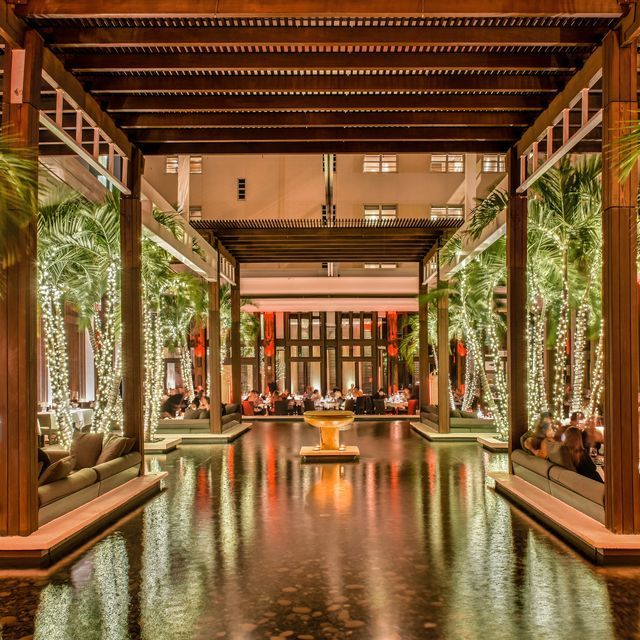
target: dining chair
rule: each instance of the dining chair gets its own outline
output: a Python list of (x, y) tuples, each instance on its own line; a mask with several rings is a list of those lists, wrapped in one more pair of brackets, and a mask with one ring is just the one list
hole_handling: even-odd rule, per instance
[(288, 415), (289, 408), (289, 404), (288, 400), (276, 400), (274, 404), (274, 415)]
[(354, 399), (350, 398), (345, 400), (344, 410), (347, 411), (354, 411), (355, 407), (355, 403)]

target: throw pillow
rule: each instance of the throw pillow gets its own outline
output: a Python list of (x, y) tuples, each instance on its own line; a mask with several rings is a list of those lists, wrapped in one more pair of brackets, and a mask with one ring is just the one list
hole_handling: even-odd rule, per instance
[(210, 411), (208, 410), (201, 410), (199, 413), (199, 419), (210, 419)]
[(225, 407), (225, 411), (224, 415), (229, 415), (240, 412), (240, 405), (236, 404), (226, 404)]
[(136, 443), (136, 439), (134, 438), (125, 437), (126, 443), (124, 450), (121, 455), (125, 455), (131, 452), (133, 449)]
[(111, 438), (108, 442), (106, 442), (96, 462), (96, 466), (115, 459), (122, 455), (127, 445), (127, 438), (121, 437)]
[(39, 470), (38, 475), (40, 476), (51, 464), (51, 460), (47, 454), (42, 448), (38, 448), (38, 453), (37, 451), (38, 458), (37, 458), (39, 466)]
[(45, 470), (43, 472), (39, 479), (38, 484), (41, 485), (48, 484), (67, 477), (74, 469), (76, 464), (76, 460), (74, 456), (69, 456), (59, 460), (52, 464)]
[(477, 416), (474, 412), (470, 411), (460, 411), (462, 419), (463, 418), (471, 419), (475, 419), (478, 417)]
[(191, 419), (198, 419), (201, 411), (197, 409), (187, 409), (184, 414), (184, 419), (188, 420)]
[(103, 433), (81, 433), (75, 432), (71, 446), (70, 455), (75, 456), (76, 462), (76, 469), (89, 468), (95, 466), (97, 460), (101, 453), (103, 446)]

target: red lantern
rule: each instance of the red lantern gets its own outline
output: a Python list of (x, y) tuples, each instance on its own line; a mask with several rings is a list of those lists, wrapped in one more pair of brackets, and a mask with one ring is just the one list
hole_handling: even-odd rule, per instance
[(397, 329), (397, 312), (393, 311), (389, 311), (387, 314), (387, 326), (388, 348), (387, 346), (388, 355), (395, 358), (398, 354), (397, 338), (398, 336)]
[(275, 312), (264, 312), (264, 353), (266, 357), (273, 357), (275, 354)]

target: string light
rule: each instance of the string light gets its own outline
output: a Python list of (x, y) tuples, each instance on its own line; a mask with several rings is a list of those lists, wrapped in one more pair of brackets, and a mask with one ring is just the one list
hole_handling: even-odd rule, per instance
[(566, 347), (569, 325), (569, 298), (568, 285), (565, 279), (563, 283), (563, 294), (558, 317), (558, 323), (555, 348), (554, 361), (553, 408), (554, 415), (558, 418), (563, 417), (564, 391), (564, 380), (566, 365)]
[(46, 349), (46, 357), (52, 394), (53, 411), (57, 422), (59, 443), (66, 447), (70, 445), (73, 436), (74, 426), (71, 414), (67, 341), (64, 320), (64, 305), (62, 291), (50, 281), (49, 275), (46, 270), (41, 274), (39, 286), (41, 312), (43, 321)]
[(586, 330), (588, 321), (589, 309), (588, 304), (584, 303), (579, 307), (576, 317), (576, 324), (573, 349), (573, 390), (571, 406), (571, 411), (575, 412), (583, 410), (585, 361)]
[(92, 425), (94, 430), (100, 432), (109, 432), (114, 426), (122, 428), (122, 405), (119, 393), (119, 386), (121, 378), (121, 363), (116, 323), (116, 311), (119, 300), (118, 289), (119, 261), (114, 261), (109, 266), (107, 272), (107, 285), (103, 301), (102, 311), (94, 313), (94, 359), (96, 375), (97, 389)]

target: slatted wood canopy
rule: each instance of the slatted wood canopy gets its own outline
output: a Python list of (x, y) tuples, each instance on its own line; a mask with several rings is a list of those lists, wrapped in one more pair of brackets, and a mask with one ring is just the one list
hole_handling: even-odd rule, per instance
[[(458, 2), (402, 0), (393, 3), (361, 0), (315, 2), (308, 0), (249, 1), (159, 0), (92, 2), (85, 0), (30, 0), (16, 4), (16, 12), (43, 35), (46, 43), (146, 155), (182, 153), (453, 152), (501, 152), (509, 148), (552, 100), (623, 13), (613, 0), (561, 0), (484, 2), (468, 0)], [(42, 153), (66, 153), (54, 137), (42, 132)], [(55, 95), (44, 101), (44, 109), (55, 110)], [(70, 131), (75, 123), (71, 111), (64, 119)]]
[(285, 220), (210, 220), (192, 221), (192, 225), (206, 236), (209, 231), (221, 241), (239, 262), (337, 262), (341, 261), (373, 263), (378, 262), (402, 262), (422, 260), (443, 235), (452, 233), (464, 223), (461, 217), (452, 216), (427, 219), (394, 219), (375, 221), (359, 219), (339, 219), (327, 226), (317, 219)]

